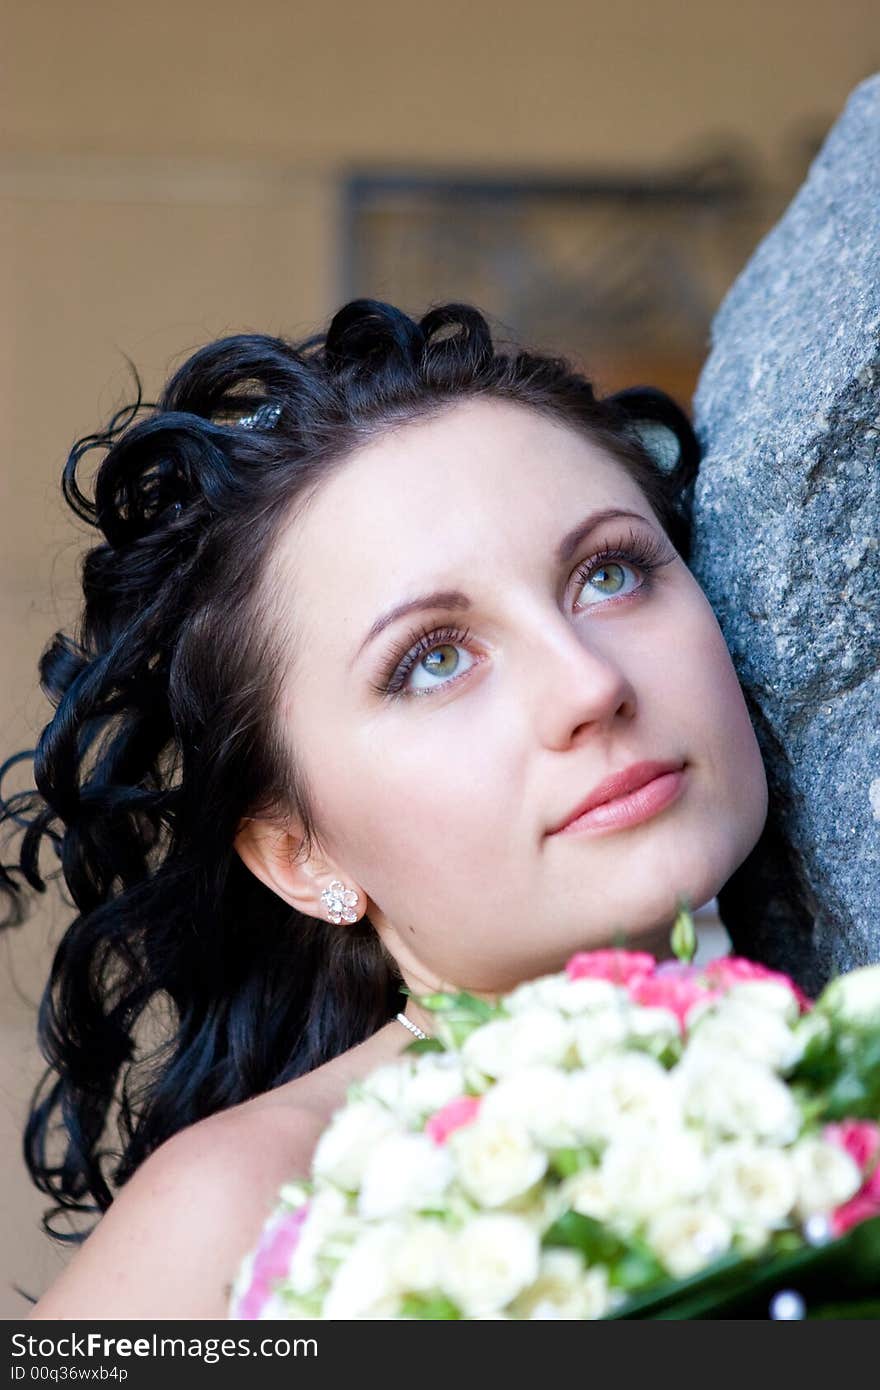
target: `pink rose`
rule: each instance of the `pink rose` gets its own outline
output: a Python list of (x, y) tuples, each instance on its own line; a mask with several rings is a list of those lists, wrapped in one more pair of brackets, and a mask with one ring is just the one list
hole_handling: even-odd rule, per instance
[(871, 1121), (847, 1120), (837, 1123), (829, 1123), (823, 1127), (823, 1138), (844, 1149), (857, 1164), (865, 1175), (865, 1180), (857, 1193), (832, 1214), (832, 1229), (837, 1236), (863, 1221), (880, 1214), (880, 1126)]
[(704, 968), (703, 973), (710, 982), (724, 989), (728, 989), (739, 983), (754, 981), (770, 981), (787, 986), (794, 996), (802, 1013), (812, 1009), (812, 1003), (789, 977), (783, 973), (774, 971), (748, 959), (734, 956), (725, 956), (708, 963)]
[(461, 1096), (447, 1103), (426, 1122), (425, 1133), (438, 1145), (444, 1144), (452, 1132), (473, 1122), (478, 1114), (482, 1099), (481, 1097)]
[(823, 1129), (823, 1136), (827, 1141), (835, 1144), (842, 1148), (849, 1154), (864, 1173), (880, 1155), (880, 1126), (872, 1121), (854, 1120), (846, 1120), (842, 1122), (826, 1124)]
[(665, 1008), (676, 1014), (683, 1033), (690, 1012), (695, 1005), (710, 1002), (720, 997), (723, 990), (707, 988), (699, 971), (691, 967), (670, 962), (659, 967), (654, 975), (633, 980), (627, 988), (632, 1000), (644, 1006)]
[(300, 1230), (308, 1212), (308, 1202), (297, 1209), (265, 1227), (256, 1250), (249, 1286), (237, 1301), (233, 1316), (243, 1320), (258, 1320), (263, 1307), (272, 1295), (274, 1282), (288, 1274), (291, 1257), (297, 1245)]
[(605, 949), (577, 953), (568, 960), (565, 972), (570, 980), (586, 978), (606, 980), (619, 985), (628, 985), (631, 981), (645, 977), (653, 971), (656, 961), (651, 954), (620, 949)]
[(831, 1221), (832, 1232), (837, 1238), (856, 1225), (875, 1216), (880, 1215), (880, 1200), (864, 1195), (864, 1192), (858, 1193), (834, 1212)]

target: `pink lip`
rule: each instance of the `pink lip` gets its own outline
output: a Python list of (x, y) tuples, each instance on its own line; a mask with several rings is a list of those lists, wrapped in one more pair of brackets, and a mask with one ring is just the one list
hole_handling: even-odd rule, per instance
[(547, 833), (553, 834), (591, 829), (615, 829), (637, 824), (657, 814), (678, 797), (684, 782), (684, 768), (681, 762), (662, 762), (650, 761), (636, 764), (604, 780), (571, 812), (567, 819)]

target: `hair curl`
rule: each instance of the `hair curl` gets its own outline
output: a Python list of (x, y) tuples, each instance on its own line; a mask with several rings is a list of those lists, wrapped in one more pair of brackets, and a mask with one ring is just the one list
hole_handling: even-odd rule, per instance
[[(23, 834), (17, 863), (0, 865), (0, 888), (9, 908), (4, 927), (24, 921), (23, 882), (43, 894), (47, 880), (62, 876), (76, 912), (58, 945), (39, 1011), (38, 1035), (47, 1070), (35, 1091), (24, 1137), (25, 1162), (37, 1187), (53, 1199), (42, 1226), (59, 1240), (81, 1240), (86, 1232), (60, 1232), (50, 1219), (63, 1211), (101, 1214), (141, 1162), (176, 1130), (299, 1076), (370, 1036), (402, 1005), (399, 974), (366, 919), (344, 931), (292, 909), (245, 868), (232, 843), (243, 817), (287, 810), (304, 825), (302, 853), (309, 853), (315, 832), (309, 787), (286, 750), (276, 721), (284, 645), (276, 626), (269, 558), (280, 530), (333, 466), (393, 424), (426, 417), (467, 396), (513, 401), (577, 429), (627, 466), (678, 550), (688, 559), (690, 503), (699, 450), (687, 417), (669, 397), (648, 387), (600, 398), (566, 359), (518, 349), (499, 351), (482, 314), (463, 303), (434, 307), (417, 322), (390, 305), (362, 298), (340, 308), (324, 333), (295, 344), (269, 335), (234, 335), (202, 347), (174, 373), (154, 405), (137, 399), (72, 449), (63, 472), (63, 493), (72, 510), (104, 537), (82, 557), (83, 605), (74, 636), (56, 632), (38, 662), (41, 686), (55, 708), (35, 747), (6, 761), (32, 757), (34, 789), (0, 800), (0, 823)], [(78, 485), (77, 466), (93, 449), (103, 452), (91, 501)], [(164, 1020), (165, 1039), (150, 1051), (138, 1034), (147, 1018)], [(651, 453), (647, 431), (659, 431), (676, 446), (662, 467)], [(38, 863), (44, 839), (61, 863), (44, 878)]]

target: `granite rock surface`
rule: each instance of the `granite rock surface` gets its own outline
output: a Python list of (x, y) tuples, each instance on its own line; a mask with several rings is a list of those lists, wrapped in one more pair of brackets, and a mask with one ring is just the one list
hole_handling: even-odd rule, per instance
[(704, 455), (693, 498), (694, 540), (691, 566), (713, 605), (749, 704), (768, 774), (771, 812), (760, 844), (719, 894), (719, 911), (736, 949), (788, 971), (814, 992), (834, 973), (880, 960), (880, 192), (880, 79), (878, 74), (856, 87), (788, 210), (758, 248), (729, 292), (713, 323), (711, 350), (694, 398), (694, 418)]

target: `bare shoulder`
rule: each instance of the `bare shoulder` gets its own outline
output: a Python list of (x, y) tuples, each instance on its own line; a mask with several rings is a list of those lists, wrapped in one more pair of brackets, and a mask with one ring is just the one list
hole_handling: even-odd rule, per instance
[(32, 1310), (31, 1318), (74, 1320), (87, 1318), (148, 1319), (225, 1319), (232, 1284), (243, 1256), (254, 1247), (283, 1183), (308, 1174), (315, 1145), (335, 1110), (344, 1103), (348, 1086), (378, 1064), (397, 1056), (406, 1039), (393, 1023), (308, 1074), (190, 1126), (161, 1145), (133, 1175), (73, 1259)]
[(276, 1098), (270, 1093), (193, 1124), (161, 1145), (137, 1170), (58, 1279), (32, 1310), (31, 1317), (69, 1320), (89, 1318), (139, 1319), (225, 1318), (231, 1283), (243, 1255), (255, 1245), (283, 1182), (307, 1174), (314, 1146), (330, 1115), (308, 1088), (292, 1083)]

